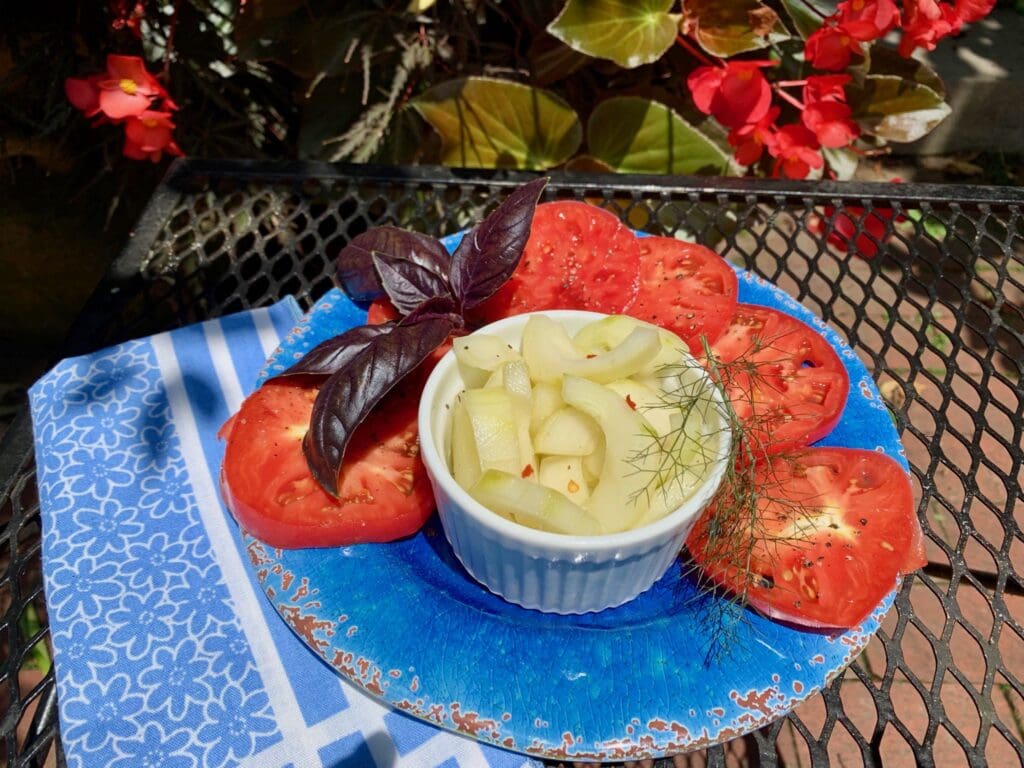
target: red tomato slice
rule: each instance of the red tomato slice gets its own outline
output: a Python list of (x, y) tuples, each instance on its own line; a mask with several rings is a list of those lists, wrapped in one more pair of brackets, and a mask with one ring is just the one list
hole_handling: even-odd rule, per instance
[(737, 305), (738, 283), (735, 271), (719, 255), (705, 247), (665, 237), (645, 237), (638, 239), (640, 251), (640, 279), (638, 297), (628, 314), (675, 332), (684, 340), (695, 354), (702, 352), (701, 335), (713, 343), (729, 323)]
[[(721, 520), (712, 523), (724, 502), (719, 501), (701, 517), (686, 543), (695, 560), (714, 582), (738, 594), (746, 588), (748, 603), (768, 617), (819, 628), (844, 628), (859, 625), (894, 586), (897, 575), (909, 573), (925, 564), (924, 538), (915, 512), (910, 481), (901, 466), (880, 452), (855, 449), (810, 448), (790, 456), (778, 456), (756, 468), (754, 486), (758, 491), (757, 519), (740, 521), (733, 527)], [(734, 544), (743, 537), (753, 537), (749, 559)], [(728, 535), (708, 536), (712, 528), (729, 528)]]
[(311, 476), (301, 445), (309, 423), (313, 403), (320, 381), (311, 377), (293, 377), (269, 381), (247, 398), (228, 426), (227, 445), (221, 473), (222, 494), (230, 510), (243, 528), (269, 545), (284, 548), (325, 547), (394, 540), (416, 533), (434, 509), (434, 497), (419, 455), (417, 424), (418, 394), (423, 382), (417, 372), (391, 392), (351, 437), (340, 474), (338, 499), (327, 494)]
[(374, 325), (382, 324), (393, 320), (397, 320), (401, 317), (397, 310), (386, 296), (373, 301), (368, 308), (367, 325)]
[(712, 352), (719, 367), (719, 372), (737, 415), (745, 422), (746, 436), (757, 453), (774, 453), (811, 444), (829, 433), (839, 421), (849, 390), (849, 380), (844, 366), (832, 346), (813, 328), (784, 313), (765, 307), (740, 303), (724, 332), (712, 345)]
[(560, 308), (578, 309), (612, 314), (624, 312), (633, 304), (637, 291), (639, 275), (639, 245), (636, 236), (610, 212), (582, 202), (560, 201), (538, 205), (533, 219), (530, 236), (517, 269), (496, 294), (474, 310), (474, 319), (486, 323), (514, 314)]

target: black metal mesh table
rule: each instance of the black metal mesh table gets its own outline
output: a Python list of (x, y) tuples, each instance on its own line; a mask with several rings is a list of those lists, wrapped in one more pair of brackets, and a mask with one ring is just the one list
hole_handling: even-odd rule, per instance
[[(683, 764), (838, 765), (1018, 765), (1024, 758), (1024, 506), (1021, 502), (1024, 328), (1024, 192), (1012, 189), (922, 185), (807, 183), (554, 174), (546, 198), (580, 198), (608, 207), (632, 227), (659, 234), (685, 233), (780, 286), (843, 333), (879, 383), (906, 446), (928, 543), (929, 565), (904, 581), (893, 610), (863, 655), (840, 677), (788, 717), (736, 742), (676, 761)], [(518, 174), (417, 169), (178, 161), (152, 200), (127, 245), (86, 307), (71, 334), (65, 354), (83, 353), (118, 341), (294, 296), (306, 307), (331, 286), (330, 260), (348, 239), (376, 224), (392, 223), (440, 236), (480, 218), (501, 192), (528, 177)], [(40, 764), (54, 742), (61, 762), (52, 669), (33, 685), (23, 675), (48, 639), (40, 571), (39, 519), (28, 416), (23, 413), (0, 442), (0, 513), (3, 518), (3, 715), (0, 759), (13, 766)], [(878, 254), (870, 260), (843, 253), (843, 241)]]

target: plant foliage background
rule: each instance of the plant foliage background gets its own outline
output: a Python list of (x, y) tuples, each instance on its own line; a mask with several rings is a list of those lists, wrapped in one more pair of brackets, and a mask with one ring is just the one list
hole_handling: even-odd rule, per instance
[[(68, 78), (102, 84), (109, 54), (138, 58), (172, 98), (176, 109), (159, 118), (186, 155), (200, 157), (302, 158), (341, 161), (685, 174), (850, 175), (860, 158), (925, 133), (949, 113), (938, 76), (895, 50), (911, 28), (910, 8), (939, 7), (970, 15), (987, 12), (995, 0), (904, 0), (902, 29), (894, 32), (881, 21), (836, 60), (835, 5), (819, 0), (412, 0), (358, 2), (331, 0), (41, 0), (5, 5), (0, 34), (0, 196), (0, 342), (13, 352), (0, 363), (0, 377), (58, 338), (113, 254), (118, 251), (169, 161), (167, 143), (143, 150), (126, 140), (127, 130), (98, 114), (88, 119), (68, 101)], [(738, 102), (722, 103), (721, 71), (743, 78), (745, 66), (770, 85), (770, 112), (746, 111), (750, 123), (729, 124)], [(820, 96), (831, 121), (807, 132), (808, 75), (846, 77), (837, 94)], [(926, 18), (910, 48), (958, 31)], [(807, 60), (816, 34), (826, 45), (813, 65)], [(867, 0), (869, 8), (894, 6), (892, 0)], [(866, 0), (847, 0), (845, 8), (862, 7)]]

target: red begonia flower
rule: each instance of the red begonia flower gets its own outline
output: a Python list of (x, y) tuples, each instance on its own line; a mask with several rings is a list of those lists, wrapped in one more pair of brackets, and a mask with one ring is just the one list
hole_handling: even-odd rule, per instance
[(805, 58), (817, 68), (828, 70), (842, 70), (848, 66), (852, 55), (863, 56), (863, 51), (857, 39), (845, 25), (837, 26), (823, 26), (807, 38), (805, 45)]
[(955, 0), (954, 5), (954, 10), (956, 14), (963, 22), (968, 23), (979, 21), (988, 15), (993, 9), (997, 0)]
[(808, 77), (803, 92), (805, 107), (801, 115), (802, 122), (808, 128), (813, 131), (821, 145), (830, 148), (847, 147), (859, 134), (859, 128), (851, 118), (852, 110), (846, 103), (844, 87), (852, 78), (847, 75), (827, 75)]
[(172, 138), (173, 125), (170, 112), (145, 111), (140, 116), (128, 118), (125, 124), (125, 142), (123, 154), (132, 159), (148, 159), (153, 162), (158, 162), (165, 151), (170, 154), (179, 156), (183, 154)]
[(922, 47), (929, 51), (934, 49), (939, 40), (959, 32), (964, 21), (950, 5), (932, 0), (906, 0), (904, 7), (904, 18), (903, 33), (899, 46), (899, 53), (908, 58), (917, 47)]
[(92, 117), (100, 112), (99, 99), (100, 90), (99, 82), (105, 79), (105, 75), (94, 75), (84, 78), (66, 78), (65, 83), (65, 94), (72, 106), (84, 113), (85, 117)]
[(845, 0), (837, 6), (837, 12), (840, 24), (857, 33), (864, 34), (867, 30), (860, 24), (867, 23), (871, 29), (871, 37), (857, 39), (876, 39), (883, 36), (896, 27), (900, 20), (900, 14), (894, 0)]
[(169, 101), (167, 92), (153, 76), (145, 69), (145, 65), (141, 57), (110, 54), (107, 58), (107, 77), (100, 81), (99, 108), (106, 116), (115, 120), (141, 115), (158, 96), (164, 98), (166, 108), (177, 109), (176, 105)]
[(752, 165), (760, 160), (765, 149), (773, 147), (775, 128), (774, 124), (780, 113), (780, 108), (774, 107), (760, 120), (755, 123), (749, 123), (734, 129), (728, 135), (728, 143), (736, 149), (734, 155), (737, 162), (746, 166)]
[(837, 215), (834, 207), (826, 206), (823, 210), (823, 217), (813, 216), (808, 223), (809, 230), (815, 234), (826, 235), (827, 242), (845, 253), (852, 249), (854, 253), (866, 259), (872, 259), (877, 253), (880, 247), (892, 234), (888, 222), (895, 218), (893, 210), (889, 208), (875, 208), (869, 213), (861, 206), (848, 206)]
[(769, 111), (771, 104), (771, 87), (760, 70), (764, 67), (775, 66), (775, 61), (729, 61), (723, 67), (705, 66), (694, 70), (689, 76), (687, 82), (696, 106), (703, 112), (713, 116), (726, 127), (733, 128), (761, 120)]
[(842, 74), (838, 75), (831, 75), (809, 76), (806, 80), (803, 91), (804, 104), (808, 105), (823, 101), (833, 101), (845, 103), (846, 97), (844, 86), (853, 79), (850, 75)]
[(823, 147), (832, 148), (846, 147), (859, 136), (859, 129), (857, 125), (851, 118), (852, 110), (848, 105), (834, 101), (820, 101), (806, 106), (802, 113), (802, 123), (812, 131)]
[(775, 175), (783, 175), (792, 179), (805, 179), (812, 169), (822, 168), (824, 163), (815, 134), (802, 124), (797, 123), (781, 127), (776, 131), (773, 146), (769, 146), (769, 152), (777, 160), (773, 171)]

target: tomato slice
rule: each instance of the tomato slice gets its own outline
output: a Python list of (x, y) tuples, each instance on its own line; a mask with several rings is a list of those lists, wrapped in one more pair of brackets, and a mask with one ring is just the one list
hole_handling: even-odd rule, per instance
[(560, 308), (568, 308), (613, 314), (624, 312), (632, 305), (637, 292), (639, 276), (639, 239), (609, 211), (585, 203), (573, 201), (557, 201), (537, 206), (532, 223), (531, 234), (516, 270), (496, 294), (474, 310), (474, 320), (485, 324), (514, 314)]
[(828, 434), (839, 421), (848, 396), (849, 380), (844, 365), (831, 345), (813, 328), (780, 311), (761, 306), (739, 303), (723, 334), (711, 346), (720, 376), (737, 414), (745, 424), (747, 438), (758, 454), (778, 452), (808, 445)]
[(719, 337), (728, 324), (736, 309), (738, 292), (738, 280), (735, 272), (729, 264), (717, 254), (706, 247), (665, 237), (638, 238), (640, 253), (639, 291), (635, 302), (628, 314), (663, 327), (679, 335), (696, 355), (702, 351), (701, 335), (711, 343)]
[[(691, 555), (714, 582), (738, 594), (746, 590), (748, 603), (768, 617), (819, 628), (844, 628), (859, 625), (894, 586), (897, 575), (909, 573), (925, 564), (924, 539), (914, 508), (911, 485), (902, 467), (882, 453), (867, 450), (835, 448), (810, 448), (790, 456), (779, 456), (756, 467), (754, 485), (758, 495), (756, 519), (730, 523), (722, 516), (723, 497), (701, 517), (686, 543)], [(736, 541), (752, 540), (751, 553), (737, 549)]]
[(228, 507), (243, 528), (269, 545), (284, 548), (325, 547), (394, 540), (416, 533), (434, 509), (434, 500), (425, 468), (419, 458), (417, 423), (418, 393), (423, 381), (415, 372), (410, 381), (400, 383), (352, 435), (341, 470), (338, 499), (327, 494), (311, 475), (301, 447), (321, 378), (291, 377), (269, 381), (249, 396), (228, 426), (227, 445), (221, 472), (221, 490)]
[(377, 325), (394, 320), (398, 320), (401, 316), (397, 310), (387, 297), (383, 297), (375, 300), (368, 306), (367, 324), (372, 325)]

